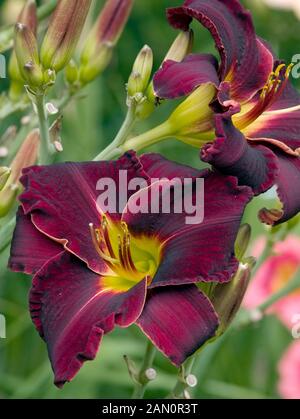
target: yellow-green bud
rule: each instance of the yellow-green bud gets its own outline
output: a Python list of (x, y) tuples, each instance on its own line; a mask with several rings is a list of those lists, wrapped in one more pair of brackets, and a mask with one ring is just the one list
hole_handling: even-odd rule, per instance
[(37, 41), (35, 36), (31, 30), (25, 25), (21, 23), (17, 23), (15, 27), (15, 37), (14, 41), (16, 55), (20, 73), (22, 77), (29, 86), (37, 87), (43, 85), (43, 73), (40, 65), (38, 51)]
[(245, 264), (240, 264), (237, 274), (235, 276), (229, 283), (216, 285), (210, 297), (212, 303), (219, 317), (220, 325), (217, 333), (220, 335), (225, 332), (225, 331), (234, 319), (240, 307), (248, 287), (250, 279), (251, 274), (251, 270), (249, 265)]
[(145, 45), (140, 52), (137, 57), (134, 63), (131, 75), (130, 75), (127, 87), (129, 97), (135, 98), (137, 102), (144, 98), (144, 94), (147, 89), (150, 79), (152, 71), (153, 65), (153, 52), (149, 46)]
[(0, 193), (0, 217), (6, 216), (15, 203), (16, 198), (21, 189), (21, 185), (19, 181), (23, 169), (34, 164), (37, 159), (40, 141), (39, 134), (39, 130), (34, 130), (27, 136), (24, 142), (20, 148), (10, 167), (11, 171), (9, 178), (6, 183), (4, 189)]
[(59, 0), (58, 4), (53, 14), (49, 24), (48, 30), (43, 41), (40, 54), (42, 66), (46, 69), (50, 68), (57, 72), (63, 69), (71, 59), (79, 40), (91, 4), (91, 0), (83, 0), (79, 1), (75, 0)]
[(171, 60), (178, 62), (181, 62), (187, 55), (191, 53), (193, 45), (194, 39), (194, 35), (192, 30), (191, 29), (187, 31), (185, 31), (180, 33), (175, 40), (169, 50), (164, 60), (164, 61)]
[(133, 0), (107, 0), (99, 16), (86, 41), (85, 46), (81, 55), (80, 80), (83, 84), (90, 82), (95, 79), (98, 75), (102, 73), (109, 63), (112, 57), (113, 48), (118, 41), (128, 20), (133, 4)]
[(243, 259), (248, 248), (251, 236), (251, 228), (249, 224), (245, 224), (240, 227), (235, 244), (235, 253), (236, 257), (239, 261), (243, 261)]

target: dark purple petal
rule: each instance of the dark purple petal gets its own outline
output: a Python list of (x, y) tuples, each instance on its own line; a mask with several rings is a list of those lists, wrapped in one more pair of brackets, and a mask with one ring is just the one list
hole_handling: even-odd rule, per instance
[[(128, 153), (116, 162), (68, 163), (44, 167), (33, 167), (25, 170), (21, 181), (25, 187), (25, 191), (20, 198), (25, 214), (31, 214), (32, 220), (37, 228), (50, 237), (60, 242), (71, 252), (87, 263), (89, 267), (99, 273), (106, 271), (106, 266), (100, 258), (94, 247), (90, 234), (89, 226), (90, 222), (97, 226), (100, 222), (100, 209), (97, 205), (97, 199), (101, 192), (97, 188), (97, 184), (100, 179), (107, 178), (114, 180), (116, 185), (116, 207), (117, 213), (111, 216), (119, 220), (120, 216), (118, 209), (119, 188), (122, 193), (127, 190), (127, 182), (136, 177), (149, 178), (142, 169), (139, 161), (134, 153)], [(120, 169), (127, 172), (127, 181), (121, 176), (121, 182), (119, 182)], [(124, 205), (128, 202), (125, 196)]]
[(278, 159), (279, 173), (276, 180), (278, 196), (283, 205), (283, 212), (274, 210), (269, 211), (265, 209), (260, 212), (260, 219), (267, 224), (279, 224), (288, 220), (296, 215), (300, 212), (300, 158), (287, 155), (287, 154), (276, 152), (277, 157)]
[(237, 177), (240, 185), (247, 185), (251, 187), (257, 195), (264, 192), (273, 186), (278, 172), (278, 168), (277, 159), (274, 153), (268, 148), (262, 145), (253, 143), (253, 146), (249, 144), (243, 134), (235, 128), (230, 118), (220, 115), (216, 115), (215, 119), (216, 123), (216, 134), (217, 138), (214, 142), (203, 147), (201, 151), (201, 159), (206, 162), (212, 165), (221, 172), (227, 175), (232, 175)]
[(300, 148), (300, 95), (294, 88), (289, 82), (283, 92), (270, 108), (265, 112), (253, 123), (246, 128), (245, 132), (248, 137), (258, 139), (276, 145), (285, 151), (289, 152), (286, 148), (287, 145), (291, 150), (296, 150)]
[(140, 315), (145, 302), (146, 290), (146, 281), (141, 282), (126, 292), (110, 289), (105, 286), (105, 279), (88, 269), (84, 263), (68, 253), (64, 252), (42, 268), (36, 275), (33, 282), (33, 287), (30, 294), (30, 309), (32, 318), (41, 336), (46, 341), (49, 355), (54, 372), (56, 385), (61, 386), (66, 382), (72, 380), (85, 361), (94, 359), (103, 335), (111, 331), (115, 325), (126, 327), (135, 322)]
[(214, 336), (218, 326), (218, 318), (210, 301), (199, 291), (195, 285), (188, 286), (164, 287), (155, 289), (150, 292), (143, 311), (137, 322), (138, 325), (159, 350), (161, 351), (177, 366), (181, 365), (186, 359), (196, 351), (208, 340)]
[(208, 83), (212, 83), (217, 87), (219, 84), (219, 78), (217, 73), (218, 65), (217, 61), (214, 56), (207, 54), (195, 54), (187, 56), (182, 62), (177, 62), (169, 60), (164, 63), (161, 69), (158, 70), (153, 79), (155, 95), (160, 98), (171, 99), (187, 95), (203, 84)]
[(11, 246), (11, 253), (9, 261), (9, 268), (16, 272), (22, 272), (30, 275), (35, 273), (48, 261), (59, 254), (63, 251), (63, 247), (38, 231), (32, 223), (30, 215), (25, 216), (22, 208), (19, 208), (17, 215), (17, 222)]
[(187, 178), (196, 177), (200, 177), (207, 172), (205, 171), (201, 171), (186, 165), (183, 165), (167, 159), (157, 153), (147, 153), (140, 156), (140, 160), (143, 166), (144, 171), (148, 174), (150, 178), (154, 178), (159, 179), (166, 178), (171, 180), (177, 177)]
[(265, 85), (269, 75), (273, 69), (273, 58), (271, 53), (256, 36), (251, 16), (249, 12), (245, 10), (238, 0), (186, 0), (182, 7), (168, 9), (167, 15), (170, 22), (175, 28), (187, 30), (193, 18), (197, 19), (200, 23), (210, 31), (215, 41), (216, 45), (221, 57), (221, 62), (220, 75), (222, 80), (228, 80), (231, 84), (231, 92), (234, 99), (241, 101), (248, 99)]
[[(122, 218), (128, 225), (130, 232), (137, 236), (156, 236), (162, 244), (162, 255), (159, 267), (150, 287), (154, 287), (162, 285), (184, 284), (202, 281), (214, 281), (223, 282), (229, 280), (237, 268), (237, 262), (234, 256), (234, 243), (245, 207), (253, 195), (249, 187), (237, 187), (237, 179), (205, 171), (202, 175), (204, 182), (204, 196), (200, 187), (196, 188), (196, 178), (191, 179), (192, 187), (184, 189), (184, 193), (182, 197), (182, 179), (177, 178), (177, 182), (167, 180), (153, 184), (147, 189), (141, 190), (132, 197)], [(195, 211), (187, 211), (185, 204), (181, 212), (175, 211), (174, 202), (178, 203), (180, 199), (186, 203), (191, 202), (195, 205)], [(132, 202), (137, 200), (145, 205), (145, 213), (131, 214), (130, 207)], [(164, 198), (170, 194), (171, 207), (164, 211), (161, 204)], [(157, 213), (150, 210), (155, 198), (159, 204)], [(195, 224), (187, 223), (187, 217), (195, 216), (196, 209), (198, 218), (194, 220)], [(204, 219), (200, 218), (204, 211)]]

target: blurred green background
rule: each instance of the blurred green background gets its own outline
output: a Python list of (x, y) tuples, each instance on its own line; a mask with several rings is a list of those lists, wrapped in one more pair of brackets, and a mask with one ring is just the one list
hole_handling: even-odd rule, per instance
[[(105, 337), (97, 358), (94, 362), (86, 364), (72, 383), (59, 390), (54, 387), (52, 374), (45, 346), (34, 329), (27, 310), (27, 297), (30, 286), (30, 278), (8, 272), (5, 268), (9, 250), (0, 256), (0, 312), (7, 318), (7, 339), (0, 339), (0, 398), (130, 398), (132, 387), (122, 356), (126, 354), (136, 361), (140, 361), (144, 352), (146, 341), (135, 326), (126, 330), (117, 330)], [(112, 63), (102, 76), (86, 89), (84, 97), (69, 106), (64, 113), (63, 132), (64, 153), (60, 158), (64, 160), (90, 160), (111, 141), (121, 124), (125, 113), (125, 87), (135, 57), (145, 43), (153, 48), (155, 59), (155, 68), (158, 68), (176, 33), (168, 24), (165, 18), (165, 7), (181, 5), (181, 0), (137, 0), (127, 27), (116, 49)], [(268, 317), (257, 325), (228, 333), (221, 339), (205, 348), (196, 368), (199, 384), (193, 395), (197, 398), (277, 398), (277, 364), (283, 352), (292, 340), (291, 334), (274, 317)], [(260, 0), (243, 1), (252, 10), (258, 34), (270, 42), (278, 56), (290, 62), (294, 54), (300, 53), (299, 35), (300, 23), (292, 13), (272, 10), (265, 7)], [(174, 384), (176, 370), (159, 354), (154, 361), (158, 371), (158, 379), (149, 385), (146, 396), (150, 398), (164, 398)], [(182, 145), (174, 140), (166, 142), (153, 149), (176, 161), (200, 167), (197, 150)], [(260, 201), (273, 198), (269, 194), (254, 201), (247, 210), (245, 218), (254, 228), (253, 240), (265, 231), (256, 218), (257, 209), (269, 204)], [(142, 132), (164, 120), (174, 106), (173, 102), (164, 106), (148, 120), (137, 125), (137, 132)], [(196, 50), (215, 52), (213, 42), (207, 32), (195, 25)], [(15, 16), (14, 8), (22, 2), (16, 0), (0, 1), (0, 14), (1, 24), (5, 24)], [(10, 124), (19, 124), (21, 114), (15, 114), (1, 122), (0, 137)], [(0, 91), (6, 90), (9, 80), (1, 80)], [(63, 86), (59, 83), (54, 94), (59, 97)], [(97, 1), (94, 14), (102, 7), (103, 1)], [(295, 85), (300, 86), (300, 80), (294, 80)]]

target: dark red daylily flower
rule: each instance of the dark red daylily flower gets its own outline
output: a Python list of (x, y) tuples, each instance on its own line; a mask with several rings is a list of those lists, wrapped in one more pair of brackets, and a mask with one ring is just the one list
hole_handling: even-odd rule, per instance
[[(55, 375), (55, 383), (60, 386), (72, 379), (85, 361), (94, 359), (103, 335), (111, 331), (117, 325), (123, 328), (136, 323), (149, 338), (175, 365), (179, 365), (205, 342), (215, 335), (219, 323), (217, 315), (210, 301), (198, 288), (196, 283), (203, 281), (227, 282), (231, 279), (238, 266), (233, 247), (245, 206), (253, 195), (250, 187), (238, 187), (236, 178), (218, 175), (209, 171), (199, 171), (167, 160), (156, 154), (146, 154), (139, 158), (131, 151), (115, 162), (69, 163), (45, 167), (33, 167), (25, 170), (22, 180), (25, 190), (20, 198), (21, 202), (11, 250), (10, 266), (12, 270), (34, 275), (33, 286), (30, 295), (30, 309), (32, 318), (40, 334), (47, 344), (49, 355)], [(161, 210), (151, 214), (131, 213), (128, 209), (130, 200), (146, 202), (145, 197), (155, 188), (156, 195), (163, 193), (156, 182), (152, 183), (150, 179), (158, 178), (170, 183), (174, 177), (197, 179), (204, 178), (205, 186), (205, 217), (201, 225), (185, 225), (185, 213), (164, 214)], [(99, 206), (98, 194), (96, 186), (100, 178), (112, 178), (119, 189), (123, 188), (119, 181), (120, 170), (127, 171), (127, 184), (136, 177), (144, 179), (147, 186), (136, 192), (132, 191), (117, 213), (104, 213)], [(194, 199), (195, 188), (191, 188), (190, 193)]]
[[(168, 9), (167, 15), (171, 25), (182, 30), (187, 30), (192, 20), (196, 19), (211, 32), (222, 60), (218, 70), (212, 64), (212, 57), (207, 55), (196, 55), (187, 58), (183, 64), (169, 61), (155, 76), (154, 85), (157, 96), (164, 98), (172, 98), (189, 94), (204, 83), (210, 83), (216, 87), (216, 100), (209, 104), (214, 110), (212, 125), (216, 128), (210, 134), (212, 143), (205, 145), (201, 152), (202, 160), (211, 164), (223, 173), (237, 176), (241, 184), (251, 186), (256, 194), (264, 192), (274, 185), (277, 185), (278, 195), (283, 205), (283, 210), (261, 210), (260, 219), (269, 224), (284, 222), (297, 214), (300, 209), (300, 195), (294, 192), (300, 189), (300, 96), (288, 80), (291, 68), (276, 59), (265, 42), (256, 36), (250, 13), (243, 8), (238, 0), (186, 0), (182, 7)], [(209, 138), (206, 131), (204, 139)], [(201, 140), (201, 133), (197, 138)]]

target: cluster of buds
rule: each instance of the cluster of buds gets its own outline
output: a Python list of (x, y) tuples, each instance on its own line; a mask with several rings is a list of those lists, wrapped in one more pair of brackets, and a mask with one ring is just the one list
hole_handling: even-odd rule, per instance
[[(153, 67), (153, 54), (151, 48), (147, 45), (142, 48), (135, 61), (128, 82), (127, 87), (128, 97), (127, 101), (129, 107), (134, 102), (136, 106), (136, 116), (140, 119), (146, 118), (154, 111), (157, 100), (153, 87), (153, 80), (151, 79), (151, 75)], [(179, 34), (173, 43), (163, 61), (162, 66), (165, 61), (170, 60), (180, 62), (191, 52), (193, 44), (193, 34), (192, 29)]]
[(0, 218), (5, 217), (16, 202), (16, 198), (21, 189), (21, 185), (19, 181), (23, 169), (36, 163), (40, 141), (38, 130), (33, 130), (27, 137), (16, 155), (9, 168), (7, 167), (0, 167)]

